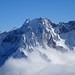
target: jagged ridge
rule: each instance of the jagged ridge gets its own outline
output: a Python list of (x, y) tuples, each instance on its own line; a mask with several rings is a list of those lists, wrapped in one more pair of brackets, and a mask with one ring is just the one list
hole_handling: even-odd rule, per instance
[[(5, 61), (5, 60), (9, 58), (10, 57), (19, 58), (23, 58), (21, 57), (27, 58), (27, 55), (21, 50), (23, 49), (27, 51), (27, 52), (31, 52), (35, 50), (35, 47), (39, 46), (45, 49), (46, 49), (46, 45), (50, 47), (55, 48), (62, 51), (66, 51), (70, 50), (68, 49), (73, 50), (74, 46), (75, 48), (75, 42), (74, 44), (75, 38), (73, 34), (72, 36), (72, 33), (75, 34), (75, 21), (69, 21), (68, 23), (64, 23), (62, 22), (58, 24), (56, 24), (52, 22), (50, 22), (52, 21), (46, 18), (38, 18), (31, 20), (27, 19), (24, 23), (21, 28), (18, 28), (8, 32), (1, 33), (0, 36), (0, 67)], [(70, 38), (72, 41), (72, 42), (69, 40)]]

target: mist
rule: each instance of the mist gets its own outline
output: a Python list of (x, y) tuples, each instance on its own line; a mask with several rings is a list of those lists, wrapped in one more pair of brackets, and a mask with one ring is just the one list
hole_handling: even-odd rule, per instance
[(5, 63), (0, 69), (0, 75), (75, 75), (75, 52), (70, 51), (66, 52), (63, 53), (63, 52), (50, 48), (47, 47), (47, 49), (43, 49), (39, 47), (34, 49), (36, 50), (34, 51), (33, 52), (28, 54), (28, 58), (27, 59), (23, 58), (19, 59), (20, 58), (16, 58), (16, 59), (12, 57), (8, 59)]

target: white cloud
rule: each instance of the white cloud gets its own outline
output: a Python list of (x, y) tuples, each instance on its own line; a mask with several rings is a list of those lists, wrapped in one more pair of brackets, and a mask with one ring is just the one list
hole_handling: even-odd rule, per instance
[[(9, 58), (5, 63), (0, 69), (0, 75), (75, 75), (75, 52), (65, 52), (63, 53), (53, 49), (49, 48), (48, 48), (45, 50), (39, 47), (40, 48), (36, 48), (36, 50), (30, 54), (28, 55), (28, 59), (24, 59), (24, 58), (19, 59)], [(45, 60), (41, 57), (39, 52), (40, 52), (46, 55), (47, 57), (47, 58), (51, 60), (51, 62), (49, 62)]]

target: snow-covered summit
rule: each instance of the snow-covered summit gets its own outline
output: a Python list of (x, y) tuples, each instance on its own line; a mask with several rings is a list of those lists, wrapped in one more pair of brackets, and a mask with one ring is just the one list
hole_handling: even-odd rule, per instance
[(26, 58), (28, 57), (27, 53), (31, 53), (31, 52), (35, 51), (36, 46), (37, 47), (40, 47), (45, 49), (48, 47), (46, 46), (57, 49), (61, 51), (68, 51), (69, 49), (72, 50), (75, 48), (75, 35), (74, 37), (75, 33), (75, 21), (70, 21), (67, 23), (62, 23), (56, 24), (52, 22), (50, 22), (52, 21), (46, 18), (36, 18), (32, 20), (28, 19), (25, 21), (21, 28), (17, 28), (12, 30), (13, 31), (5, 32), (0, 34), (0, 67), (5, 61), (5, 60), (9, 58), (9, 57), (20, 58)]

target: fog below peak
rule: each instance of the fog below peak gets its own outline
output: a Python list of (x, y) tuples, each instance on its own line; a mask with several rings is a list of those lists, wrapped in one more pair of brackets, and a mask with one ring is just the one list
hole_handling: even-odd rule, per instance
[(27, 59), (23, 58), (19, 59), (19, 58), (17, 59), (16, 57), (16, 59), (12, 57), (8, 59), (5, 63), (0, 69), (0, 75), (75, 75), (75, 52), (70, 52), (72, 51), (68, 52), (64, 52), (64, 53), (57, 50), (51, 48), (43, 49), (39, 47), (34, 49), (36, 49), (36, 50), (29, 54)]

